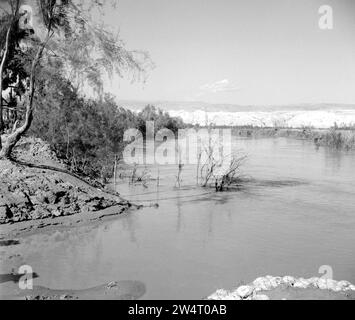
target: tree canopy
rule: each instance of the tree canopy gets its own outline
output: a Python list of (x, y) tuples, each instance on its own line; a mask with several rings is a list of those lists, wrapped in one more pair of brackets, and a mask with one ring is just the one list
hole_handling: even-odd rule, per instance
[(44, 95), (52, 78), (57, 78), (68, 83), (79, 93), (91, 88), (101, 99), (104, 95), (104, 87), (105, 79), (115, 74), (123, 77), (130, 73), (133, 80), (145, 78), (147, 70), (153, 66), (147, 52), (126, 49), (124, 42), (120, 39), (119, 35), (108, 31), (104, 24), (100, 23), (93, 13), (102, 11), (104, 6), (115, 6), (116, 1), (106, 2), (97, 0), (89, 2), (81, 0), (35, 0), (31, 1), (11, 0), (0, 0), (0, 13), (1, 77), (0, 131), (11, 131), (7, 143), (0, 152), (0, 157), (8, 157), (21, 136), (28, 131), (35, 116), (35, 108), (40, 98), (39, 91)]
[[(115, 6), (117, 1), (51, 0), (0, 0), (0, 59), (2, 63), (0, 88), (2, 100), (0, 112), (0, 131), (5, 131), (8, 136), (4, 145), (0, 150), (0, 158), (9, 157), (20, 138), (27, 132), (48, 142), (56, 151), (58, 156), (65, 161), (73, 171), (103, 178), (109, 177), (112, 172), (112, 161), (124, 149), (123, 138), (125, 130), (136, 127), (145, 133), (146, 121), (156, 121), (155, 129), (168, 128), (175, 132), (184, 125), (182, 120), (174, 118), (150, 105), (138, 114), (118, 107), (114, 97), (104, 92), (105, 79), (115, 74), (122, 77), (130, 76), (132, 80), (145, 80), (148, 70), (154, 66), (145, 51), (128, 50), (119, 35), (109, 32), (97, 16), (107, 6)], [(90, 88), (97, 94), (88, 99), (84, 93)]]

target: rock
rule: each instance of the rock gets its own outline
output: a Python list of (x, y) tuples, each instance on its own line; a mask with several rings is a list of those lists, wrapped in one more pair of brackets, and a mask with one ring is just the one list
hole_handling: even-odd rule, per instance
[(223, 300), (228, 296), (229, 296), (230, 293), (227, 291), (223, 289), (219, 289), (221, 290), (218, 290), (213, 294), (206, 299), (210, 300), (214, 300), (218, 301), (219, 300)]
[(230, 301), (239, 301), (243, 299), (235, 292), (231, 292), (233, 293), (230, 293), (221, 300)]
[(345, 290), (351, 286), (352, 284), (350, 282), (346, 281), (340, 281), (339, 283), (338, 281), (338, 286), (343, 290)]
[(239, 301), (243, 299), (235, 292), (233, 292), (229, 294), (228, 299), (229, 300)]
[(63, 206), (67, 206), (71, 204), (74, 200), (69, 194), (65, 194), (62, 198), (61, 196), (60, 203)]
[(13, 217), (13, 215), (10, 209), (7, 205), (2, 205), (0, 202), (0, 223), (3, 222), (4, 222), (8, 219), (14, 218)]
[(49, 204), (53, 205), (57, 203), (58, 196), (56, 192), (50, 191), (46, 193), (45, 200), (46, 198), (45, 202)]
[(239, 287), (236, 291), (236, 293), (243, 299), (245, 299), (253, 294), (254, 290), (254, 288), (250, 286), (243, 286)]
[(266, 278), (258, 278), (253, 282), (254, 288), (255, 286), (256, 291), (268, 291), (272, 289), (273, 289), (273, 287), (269, 280)]
[(336, 291), (338, 286), (338, 282), (334, 280), (330, 279), (327, 279), (327, 289), (329, 290)]
[(212, 300), (270, 300), (268, 296), (263, 294), (257, 294), (257, 292), (264, 291), (271, 291), (281, 285), (285, 285), (300, 289), (306, 289), (313, 285), (316, 289), (329, 290), (335, 292), (342, 292), (355, 291), (355, 286), (347, 281), (336, 281), (331, 279), (317, 278), (304, 279), (304, 278), (297, 279), (293, 277), (287, 276), (282, 278), (269, 276), (265, 277), (261, 277), (255, 280), (252, 285), (247, 285), (239, 287), (236, 291), (232, 292), (224, 290), (219, 290), (207, 299)]
[(34, 206), (40, 205), (42, 203), (41, 198), (40, 198), (36, 196), (31, 196), (29, 197), (32, 204)]
[(31, 213), (32, 219), (37, 220), (46, 218), (50, 217), (51, 214), (49, 210), (48, 210), (42, 206), (37, 206), (33, 212), (32, 211), (32, 215)]
[(293, 286), (293, 287), (303, 289), (309, 288), (307, 287), (311, 284), (308, 282), (309, 281), (302, 278), (301, 278), (297, 280), (296, 281)]
[(74, 188), (74, 187), (71, 183), (67, 182), (63, 182), (62, 184), (61, 182), (61, 187), (66, 190), (73, 190)]
[(277, 288), (282, 282), (282, 278), (278, 277), (274, 277), (268, 276), (267, 279), (269, 280), (270, 284), (273, 288)]
[(293, 286), (295, 284), (296, 280), (294, 277), (288, 276), (286, 276), (282, 278), (282, 282), (287, 285), (289, 286)]
[(69, 214), (73, 215), (71, 214), (76, 214), (81, 212), (81, 208), (80, 208), (79, 204), (74, 202), (75, 203), (73, 203), (68, 207), (66, 208), (68, 209), (64, 211), (71, 213)]
[(31, 209), (32, 204), (31, 204), (30, 200), (26, 194), (22, 191), (20, 190), (16, 190), (13, 194), (13, 204), (17, 206), (18, 207), (26, 208), (27, 209)]
[(57, 210), (53, 210), (55, 211), (52, 211), (52, 216), (54, 217), (58, 217), (62, 216), (62, 215), (61, 211)]
[(86, 193), (85, 193), (81, 190), (79, 189), (77, 190), (78, 194), (77, 196), (78, 200), (79, 201), (83, 203), (88, 202), (91, 200), (90, 196)]
[(319, 278), (315, 277), (308, 279), (308, 281), (309, 285), (314, 286), (316, 288), (318, 288), (318, 282)]
[(281, 283), (282, 279), (279, 277), (274, 277), (269, 275), (264, 278), (266, 280), (267, 284), (267, 285), (271, 287), (271, 289), (277, 288)]
[(318, 278), (317, 287), (322, 290), (326, 290), (328, 287), (327, 283), (327, 279), (321, 279), (323, 278), (319, 279)]
[(333, 289), (334, 292), (341, 292), (344, 290), (337, 284)]
[(330, 290), (338, 292), (343, 290), (342, 288), (337, 281), (330, 279), (319, 278), (317, 283), (313, 283), (315, 284), (313, 285), (322, 290)]

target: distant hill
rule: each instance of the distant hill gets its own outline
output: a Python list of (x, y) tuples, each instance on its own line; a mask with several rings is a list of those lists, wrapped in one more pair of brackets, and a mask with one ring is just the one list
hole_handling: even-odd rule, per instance
[(123, 100), (119, 100), (118, 105), (134, 111), (142, 110), (146, 105), (151, 104), (165, 111), (195, 111), (220, 112), (271, 112), (280, 111), (284, 112), (291, 111), (322, 111), (355, 110), (355, 104), (333, 104), (329, 103), (319, 104), (300, 104), (282, 105), (246, 106), (230, 104), (214, 104), (196, 101), (189, 102), (179, 101), (175, 102), (167, 101), (145, 101)]
[(355, 127), (355, 105), (345, 104), (308, 104), (277, 106), (245, 106), (226, 104), (212, 104), (201, 102), (171, 102), (157, 101), (153, 102), (131, 101), (119, 101), (118, 105), (127, 109), (138, 111), (142, 110), (146, 105), (151, 104), (167, 112), (172, 116), (181, 118), (185, 123), (202, 125), (213, 124), (223, 126), (244, 126), (296, 128), (308, 127), (321, 128), (332, 128), (335, 124), (339, 127)]

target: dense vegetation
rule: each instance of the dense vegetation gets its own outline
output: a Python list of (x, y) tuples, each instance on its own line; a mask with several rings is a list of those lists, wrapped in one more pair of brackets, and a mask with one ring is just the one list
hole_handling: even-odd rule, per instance
[(155, 131), (165, 127), (175, 132), (180, 128), (184, 127), (182, 120), (172, 117), (153, 106), (148, 105), (145, 109), (138, 113), (118, 107), (113, 96), (107, 94), (101, 99), (86, 99), (80, 96), (69, 83), (65, 83), (52, 80), (51, 89), (41, 93), (41, 97), (38, 101), (35, 119), (29, 134), (43, 139), (49, 143), (58, 156), (66, 162), (73, 171), (86, 174), (104, 180), (111, 177), (113, 173), (115, 158), (120, 158), (125, 145), (123, 141), (124, 132), (131, 128), (137, 128), (144, 134), (147, 121), (155, 121)]
[(322, 146), (339, 150), (348, 150), (355, 149), (355, 128), (351, 127), (341, 127), (335, 126), (331, 128), (327, 129), (303, 128), (304, 129), (290, 128), (270, 128), (260, 127), (247, 126), (243, 127), (233, 127), (233, 134), (241, 137), (258, 138), (265, 137), (272, 138), (279, 137), (301, 139), (313, 141), (318, 148)]
[[(123, 149), (123, 133), (129, 128), (138, 128), (144, 132), (146, 121), (155, 121), (156, 130), (162, 127), (166, 127), (176, 132), (183, 124), (181, 120), (173, 118), (152, 106), (147, 106), (139, 115), (120, 108), (116, 105), (114, 97), (106, 94), (104, 89), (105, 79), (115, 74), (122, 77), (128, 77), (132, 80), (144, 80), (148, 70), (153, 66), (147, 53), (143, 51), (128, 50), (119, 36), (107, 30), (104, 24), (98, 22), (98, 14), (106, 6), (115, 6), (117, 1), (104, 2), (95, 0), (90, 3), (83, 0), (71, 0), (61, 1), (45, 0), (28, 2), (23, 0), (2, 0), (0, 10), (0, 159), (9, 159), (16, 144), (26, 134), (33, 135), (49, 142), (60, 158), (64, 159), (74, 171), (105, 179), (110, 176), (113, 167), (112, 163)], [(88, 90), (92, 93), (90, 98), (85, 98)], [(35, 18), (37, 22), (36, 29), (32, 23)]]

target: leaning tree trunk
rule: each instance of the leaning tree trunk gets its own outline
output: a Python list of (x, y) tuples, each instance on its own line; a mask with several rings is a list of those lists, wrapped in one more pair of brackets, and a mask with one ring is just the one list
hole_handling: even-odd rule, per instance
[(33, 102), (29, 103), (27, 108), (26, 109), (26, 119), (24, 124), (19, 128), (9, 135), (2, 148), (0, 152), (0, 159), (9, 159), (14, 148), (23, 135), (27, 132), (30, 127), (32, 123), (33, 117)]
[(8, 53), (9, 45), (9, 39), (11, 30), (11, 26), (10, 26), (7, 32), (6, 37), (5, 46), (3, 55), (0, 66), (0, 149), (2, 148), (1, 135), (2, 134), (4, 129), (3, 112), (3, 100), (2, 96), (3, 90), (3, 77), (5, 65)]
[(45, 47), (44, 43), (38, 50), (37, 54), (32, 63), (31, 73), (30, 78), (30, 85), (28, 102), (26, 108), (26, 112), (25, 121), (22, 126), (12, 132), (8, 137), (5, 143), (0, 151), (0, 159), (9, 159), (11, 156), (13, 150), (16, 145), (22, 137), (28, 130), (31, 126), (33, 119), (34, 105), (35, 83), (35, 76), (36, 68), (42, 56)]

